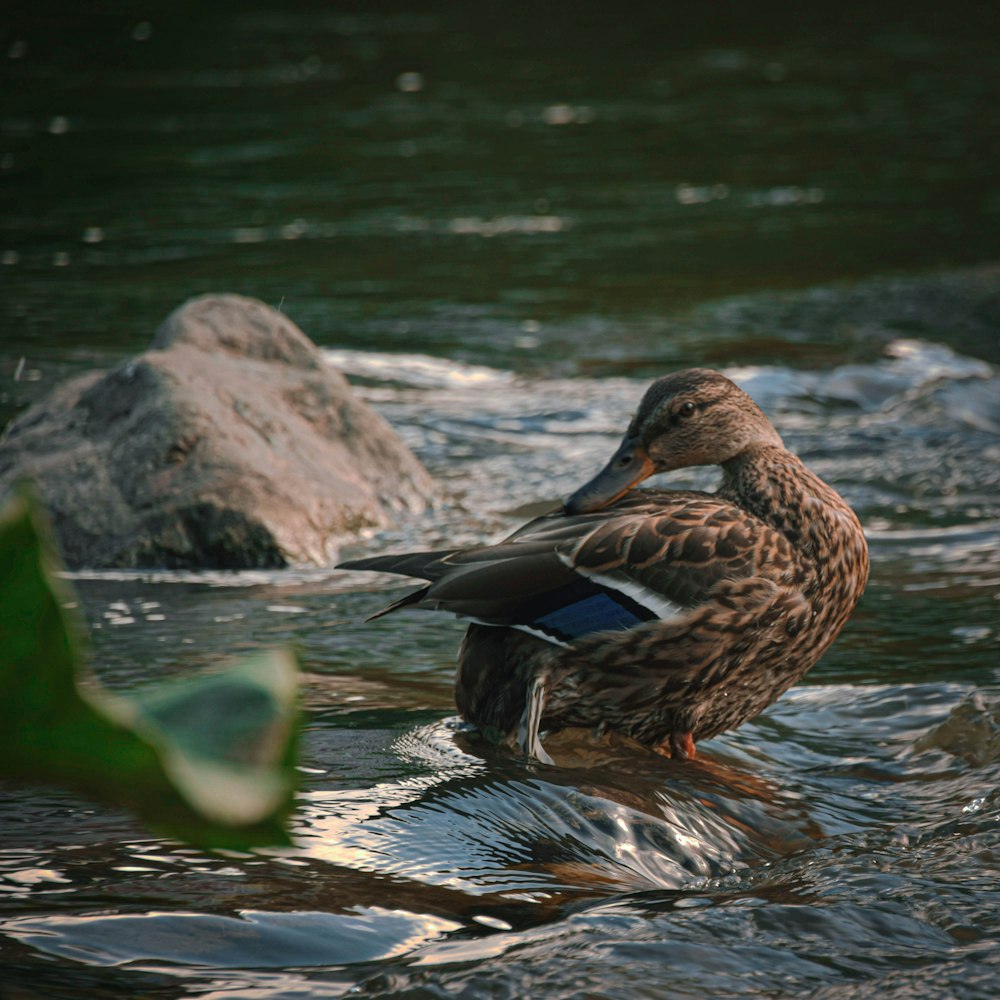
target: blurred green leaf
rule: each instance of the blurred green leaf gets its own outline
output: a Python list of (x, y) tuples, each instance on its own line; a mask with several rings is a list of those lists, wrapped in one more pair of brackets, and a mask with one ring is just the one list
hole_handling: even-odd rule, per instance
[(84, 677), (83, 628), (69, 608), (75, 603), (71, 589), (59, 575), (60, 565), (40, 508), (27, 487), (15, 490), (0, 509), (0, 777), (66, 786), (107, 804), (128, 808), (156, 830), (207, 848), (239, 848), (290, 843), (284, 823), (291, 811), (297, 776), (295, 764), (298, 739), (298, 670), (292, 654), (279, 650), (263, 652), (222, 672), (164, 683), (127, 697), (101, 688), (92, 677)]

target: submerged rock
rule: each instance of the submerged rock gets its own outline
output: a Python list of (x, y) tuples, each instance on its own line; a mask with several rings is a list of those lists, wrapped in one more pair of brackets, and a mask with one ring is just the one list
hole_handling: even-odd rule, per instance
[(12, 422), (0, 444), (0, 491), (22, 476), (34, 480), (49, 510), (67, 563), (72, 567), (190, 567), (235, 568), (332, 563), (341, 537), (367, 526), (386, 526), (393, 512), (422, 510), (432, 495), (431, 478), (385, 420), (354, 396), (345, 379), (325, 362), (319, 349), (287, 318), (259, 301), (235, 295), (212, 295), (191, 300), (171, 314), (155, 334), (150, 350), (108, 372), (90, 372), (64, 383)]

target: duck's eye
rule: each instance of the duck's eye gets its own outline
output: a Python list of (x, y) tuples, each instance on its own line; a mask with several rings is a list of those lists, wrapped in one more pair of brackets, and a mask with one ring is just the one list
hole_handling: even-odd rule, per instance
[(689, 417), (694, 413), (696, 408), (694, 403), (690, 401), (685, 401), (679, 408), (677, 412), (679, 417)]

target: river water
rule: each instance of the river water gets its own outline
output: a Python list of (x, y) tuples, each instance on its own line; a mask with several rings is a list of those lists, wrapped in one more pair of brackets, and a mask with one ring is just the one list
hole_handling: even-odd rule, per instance
[[(455, 720), (450, 681), (462, 625), (417, 612), (363, 624), (400, 586), (391, 579), (319, 569), (234, 574), (76, 573), (100, 677), (118, 689), (207, 666), (263, 645), (294, 642), (303, 657), (307, 729), (294, 850), (221, 857), (155, 838), (127, 817), (53, 790), (4, 788), (0, 804), (0, 995), (16, 997), (198, 997), (455, 996), (994, 998), (1000, 986), (1000, 268), (995, 15), (984, 6), (894, 6), (704, 11), (669, 6), (632, 16), (565, 5), (278, 5), (221, 3), (81, 14), (70, 3), (17, 12), (7, 32), (2, 140), (0, 420), (11, 416), (65, 375), (140, 351), (166, 312), (199, 291), (239, 291), (283, 307), (398, 430), (438, 479), (441, 500), (430, 513), (344, 547), (343, 556), (496, 539), (582, 483), (608, 456), (650, 378), (683, 365), (721, 367), (761, 403), (791, 447), (853, 503), (870, 535), (871, 586), (841, 638), (808, 677), (753, 723), (704, 744), (691, 764), (578, 733), (549, 743), (555, 766), (530, 763), (485, 744)], [(663, 481), (711, 489), (712, 470), (690, 470)]]

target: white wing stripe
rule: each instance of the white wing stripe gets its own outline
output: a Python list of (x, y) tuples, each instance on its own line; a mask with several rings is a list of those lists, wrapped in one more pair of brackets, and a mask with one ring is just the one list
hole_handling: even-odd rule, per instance
[(563, 553), (559, 553), (560, 560), (579, 575), (611, 590), (624, 594), (662, 620), (668, 620), (679, 616), (687, 610), (685, 607), (669, 600), (656, 592), (622, 575), (590, 573), (584, 571), (574, 564), (571, 557)]
[(627, 596), (656, 615), (662, 620), (667, 620), (681, 615), (687, 610), (683, 606), (671, 601), (654, 591), (634, 581), (625, 578), (601, 574), (585, 574), (587, 578), (611, 590), (617, 591)]
[(516, 629), (532, 635), (545, 641), (563, 648), (571, 648), (569, 643), (559, 640), (549, 633), (526, 624), (511, 624), (507, 625), (495, 622), (484, 621), (474, 617), (449, 612), (459, 619), (491, 627), (507, 627)]

